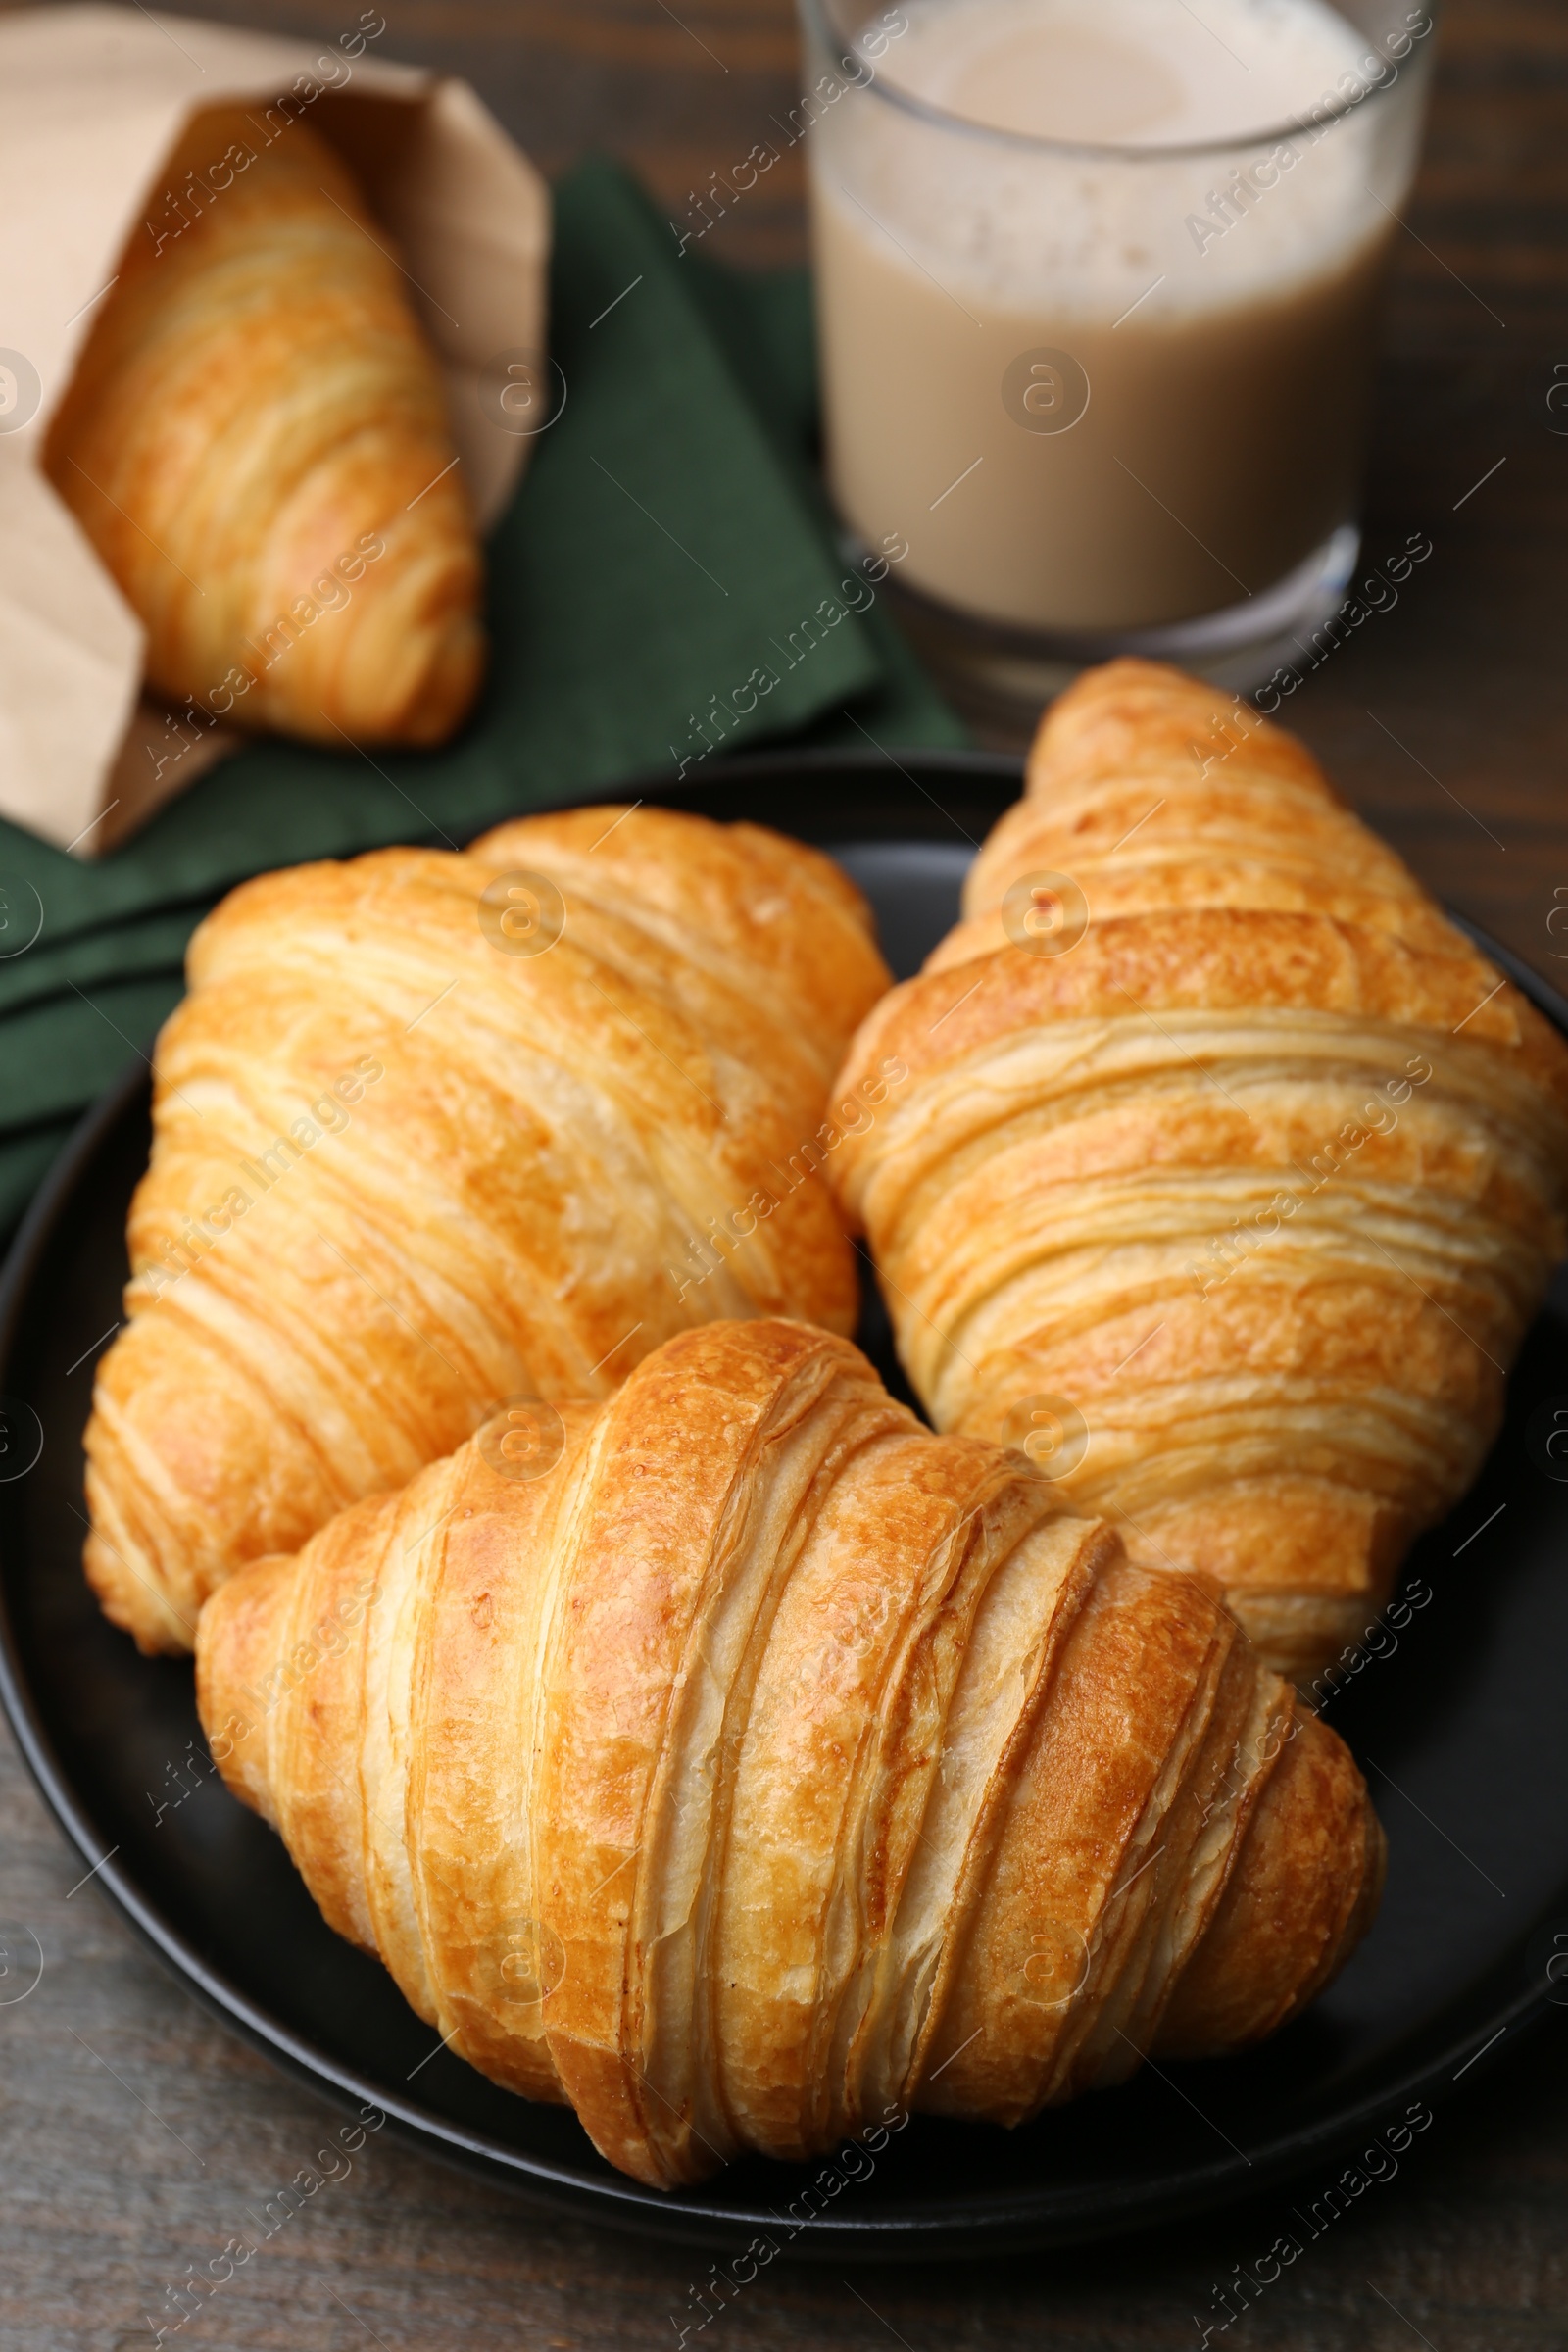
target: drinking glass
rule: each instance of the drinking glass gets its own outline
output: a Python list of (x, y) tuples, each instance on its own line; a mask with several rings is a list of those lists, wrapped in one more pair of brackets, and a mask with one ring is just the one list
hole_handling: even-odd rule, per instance
[[(1358, 514), (1386, 262), (1415, 169), (1435, 39), (1432, 8), (1351, 0), (1338, 12), (1356, 32), (1358, 62), (1302, 114), (1237, 140), (1161, 145), (1074, 142), (989, 128), (900, 88), (897, 45), (909, 26), (903, 10), (852, 0), (802, 0), (812, 226), (829, 484), (848, 537), (863, 555), (886, 561), (900, 615), (953, 697), (991, 733), (1013, 734), (1078, 667), (1127, 652), (1172, 661), (1241, 691), (1258, 683), (1341, 603), (1359, 555)], [(923, 12), (965, 0), (916, 0)]]

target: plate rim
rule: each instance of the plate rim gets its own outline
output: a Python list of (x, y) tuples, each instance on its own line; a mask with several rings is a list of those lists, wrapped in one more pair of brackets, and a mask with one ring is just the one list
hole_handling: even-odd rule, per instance
[[(94, 1856), (100, 1839), (37, 1704), (12, 1619), (8, 1579), (0, 1576), (0, 1699), (23, 1759), (57, 1825), (143, 1947), (209, 2012), (289, 2077), (337, 2107), (368, 2106), (385, 2117), (399, 2141), (556, 2214), (703, 2250), (729, 2249), (760, 2228), (756, 2210), (651, 2188), (615, 2173), (605, 2177), (509, 2147), (412, 2101), (390, 2101), (332, 2053), (281, 2022), (204, 1957), (112, 1853)], [(1401, 2099), (1419, 2098), (1435, 2112), (1455, 2093), (1456, 2073), (1476, 2080), (1509, 2059), (1493, 2048), (1542, 2025), (1555, 2007), (1544, 1990), (1526, 1988), (1393, 2081), (1284, 2132), (1250, 2156), (1226, 2157), (1115, 2188), (993, 2191), (970, 2205), (934, 2201), (917, 2211), (856, 2215), (831, 2208), (795, 2229), (786, 2255), (796, 2261), (941, 2261), (1078, 2245), (1132, 2235), (1250, 2199), (1350, 2143)], [(720, 761), (692, 785), (662, 772), (552, 806), (580, 808), (635, 798), (663, 805), (730, 797), (750, 784), (854, 773), (868, 783), (926, 777), (994, 786), (1022, 780), (1023, 760), (1004, 753), (910, 750), (900, 754), (815, 747), (762, 752)], [(43, 1259), (108, 1138), (151, 1085), (151, 1063), (132, 1063), (83, 1113), (30, 1201), (0, 1268), (0, 1389), (4, 1386)], [(1566, 1038), (1568, 1000), (1521, 957), (1450, 908), (1447, 915)]]

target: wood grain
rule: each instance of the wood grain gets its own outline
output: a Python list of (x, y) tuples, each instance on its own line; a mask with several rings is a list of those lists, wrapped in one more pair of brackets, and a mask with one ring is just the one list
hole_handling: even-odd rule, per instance
[[(1307, 680), (1286, 709), (1365, 814), (1397, 842), (1429, 883), (1553, 976), (1568, 971), (1568, 940), (1546, 927), (1568, 896), (1568, 708), (1562, 643), (1568, 516), (1568, 433), (1545, 406), (1554, 365), (1568, 365), (1568, 13), (1557, 0), (1457, 0), (1446, 16), (1428, 160), (1400, 240), (1367, 513), (1370, 562), (1424, 528), (1435, 548), (1391, 613), (1371, 619)], [(0, 2352), (129, 2352), (189, 2264), (204, 2266), (315, 2152), (339, 2120), (211, 2022), (134, 1943), (69, 1856), (7, 1742), (0, 1756), (0, 1912), (37, 1934), (47, 1965), (35, 1992), (0, 2010)], [(378, 2134), (169, 2344), (311, 2352), (668, 2348), (706, 2261), (551, 2221), (401, 2148)], [(1373, 2189), (1222, 2338), (1265, 2351), (1537, 2352), (1568, 2343), (1568, 2033), (1556, 2022), (1446, 2113), (1390, 2184)], [(463, 73), (549, 170), (595, 146), (627, 158), (671, 212), (741, 155), (797, 95), (794, 32), (784, 0), (384, 0), (383, 52)], [(906, 2346), (906, 2352), (1171, 2352), (1196, 2346), (1216, 2286), (1265, 2249), (1281, 2226), (1275, 2201), (1127, 2248), (960, 2272), (767, 2272), (705, 2341), (739, 2348)], [(799, 160), (792, 156), (715, 230), (709, 250), (749, 266), (803, 259)], [(324, 0), (207, 0), (209, 15), (329, 38), (359, 12)]]

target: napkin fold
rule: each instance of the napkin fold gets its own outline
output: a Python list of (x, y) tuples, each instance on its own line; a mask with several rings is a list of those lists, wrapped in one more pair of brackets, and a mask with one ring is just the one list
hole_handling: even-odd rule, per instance
[(458, 741), (435, 753), (334, 754), (276, 740), (258, 741), (196, 782), (123, 848), (89, 865), (0, 820), (0, 1232), (10, 1231), (78, 1114), (151, 1041), (181, 993), (183, 948), (196, 921), (235, 882), (266, 868), (400, 842), (459, 846), (501, 817), (616, 786), (650, 770), (700, 776), (708, 760), (779, 740), (949, 747), (968, 740), (887, 616), (874, 579), (843, 559), (812, 466), (817, 408), (808, 285), (803, 273), (745, 277), (678, 245), (634, 182), (612, 163), (583, 165), (557, 189), (551, 339), (557, 394), (520, 489), (488, 544), (491, 676), (475, 714)]

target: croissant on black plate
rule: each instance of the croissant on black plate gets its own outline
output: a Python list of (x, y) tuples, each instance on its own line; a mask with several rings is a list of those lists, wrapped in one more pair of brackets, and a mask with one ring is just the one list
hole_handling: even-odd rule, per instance
[(260, 1553), (290, 1550), (359, 1495), (400, 1486), (514, 1395), (603, 1396), (664, 1338), (710, 1317), (791, 1312), (851, 1331), (858, 1299), (854, 1255), (813, 1146), (848, 1034), (888, 981), (859, 894), (827, 858), (771, 832), (647, 808), (606, 807), (523, 819), (497, 829), (466, 855), (399, 849), (265, 875), (232, 893), (192, 938), (188, 993), (156, 1046), (153, 1160), (130, 1208), (127, 1322), (99, 1364), (88, 1432), (88, 1572), (110, 1615), (149, 1649), (189, 1649), (201, 1601), (220, 1579)]
[(1119, 662), (1084, 676), (1049, 712), (1030, 761), (1028, 792), (984, 844), (965, 888), (965, 919), (862, 1026), (840, 1087), (893, 1054), (911, 1075), (833, 1158), (842, 1200), (867, 1232), (906, 1367), (936, 1425), (1025, 1445), (1073, 1507), (1112, 1517), (1141, 1561), (1209, 1571), (1271, 1663), (1304, 1678), (1365, 1631), (1414, 1536), (1448, 1511), (1475, 1475), (1500, 1422), (1505, 1374), (1568, 1238), (1568, 1049), (1527, 1000), (1440, 911), (1396, 858), (1337, 800), (1303, 747), (1211, 688), (1147, 662)]
[(1018, 1452), (923, 1429), (848, 1342), (795, 1322), (720, 1321), (667, 1340), (606, 1403), (512, 1409), (397, 1494), (358, 1503), (292, 1558), (258, 1561), (207, 1602), (197, 1650), (200, 1715), (229, 1786), (277, 1827), (331, 1927), (381, 1956), (412, 2004), (457, 2053), (512, 2090), (570, 2105), (610, 2161), (658, 2187), (695, 2180), (746, 2149), (799, 2159), (907, 2107), (1007, 2124), (1134, 2071), (1143, 2056), (1223, 2053), (1275, 2030), (1329, 1981), (1370, 1922), (1383, 1877), (1383, 1837), (1347, 1748), (1270, 1671), (1202, 1583), (1130, 1565), (1112, 1529), (1061, 1513), (1055, 1492)]

